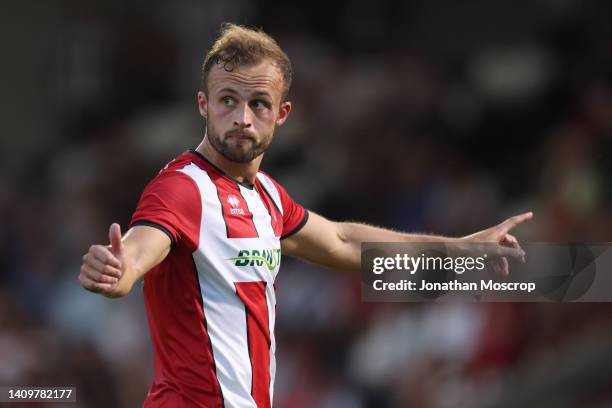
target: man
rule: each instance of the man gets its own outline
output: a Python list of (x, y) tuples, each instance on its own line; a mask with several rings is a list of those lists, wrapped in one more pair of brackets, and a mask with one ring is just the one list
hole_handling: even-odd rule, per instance
[(206, 132), (200, 145), (174, 159), (146, 186), (133, 217), (129, 231), (122, 237), (119, 225), (111, 225), (109, 233), (110, 246), (92, 245), (83, 259), (79, 280), (84, 288), (108, 297), (125, 296), (140, 278), (144, 276), (144, 295), (154, 350), (154, 379), (144, 407), (271, 407), (275, 372), (275, 302), (274, 285), (281, 253), (337, 269), (356, 270), (360, 268), (360, 242), (446, 242), (460, 252), (468, 242), (495, 242), (502, 269), (507, 273), (507, 257), (520, 257), (524, 255), (515, 238), (508, 233), (514, 226), (530, 218), (531, 213), (513, 217), (499, 225), (464, 238), (451, 238), (401, 233), (356, 223), (332, 222), (298, 205), (277, 182), (259, 169), (264, 153), (271, 143), (275, 128), (286, 121), (292, 106), (286, 97), (291, 83), (291, 62), (274, 40), (263, 32), (229, 24), (223, 26), (221, 33), (206, 57), (203, 68), (203, 90), (198, 93), (199, 111), (206, 120)]

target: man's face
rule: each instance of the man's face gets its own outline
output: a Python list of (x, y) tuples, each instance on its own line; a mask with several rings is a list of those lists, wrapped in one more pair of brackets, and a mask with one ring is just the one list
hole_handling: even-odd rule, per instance
[(198, 95), (200, 112), (207, 120), (207, 135), (213, 147), (228, 160), (240, 163), (249, 163), (266, 151), (272, 141), (275, 126), (284, 123), (291, 109), (290, 102), (281, 102), (283, 87), (283, 76), (273, 63), (265, 60), (255, 65), (238, 67), (229, 73), (220, 65), (215, 65), (209, 73), (207, 82), (208, 88), (208, 98), (201, 91)]

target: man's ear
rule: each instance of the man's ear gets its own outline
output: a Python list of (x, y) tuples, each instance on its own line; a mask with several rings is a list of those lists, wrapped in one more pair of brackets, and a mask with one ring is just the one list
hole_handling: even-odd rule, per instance
[(286, 121), (290, 112), (292, 108), (292, 105), (290, 101), (285, 101), (280, 104), (279, 110), (279, 114), (276, 123), (279, 127), (280, 126)]
[(206, 94), (202, 91), (198, 91), (197, 96), (198, 105), (199, 111), (202, 117), (206, 119), (207, 117), (208, 103)]

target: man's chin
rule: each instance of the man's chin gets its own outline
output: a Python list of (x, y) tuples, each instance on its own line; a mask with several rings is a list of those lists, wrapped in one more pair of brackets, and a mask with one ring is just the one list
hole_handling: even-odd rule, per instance
[(259, 156), (251, 150), (233, 149), (229, 149), (222, 152), (225, 158), (233, 162), (240, 163), (248, 163), (250, 162)]
[(232, 162), (244, 164), (249, 163), (264, 153), (267, 148), (261, 149), (262, 146), (255, 145), (254, 141), (247, 139), (236, 140), (235, 138), (229, 138), (223, 142), (211, 143), (214, 149), (226, 159)]

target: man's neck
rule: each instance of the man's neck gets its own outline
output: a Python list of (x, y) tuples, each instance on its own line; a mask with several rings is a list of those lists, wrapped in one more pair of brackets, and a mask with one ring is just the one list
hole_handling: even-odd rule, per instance
[(203, 140), (196, 149), (201, 154), (214, 165), (220, 169), (226, 174), (239, 182), (253, 184), (255, 180), (263, 155), (261, 155), (248, 163), (238, 163), (229, 160), (219, 153), (211, 144), (207, 136)]

